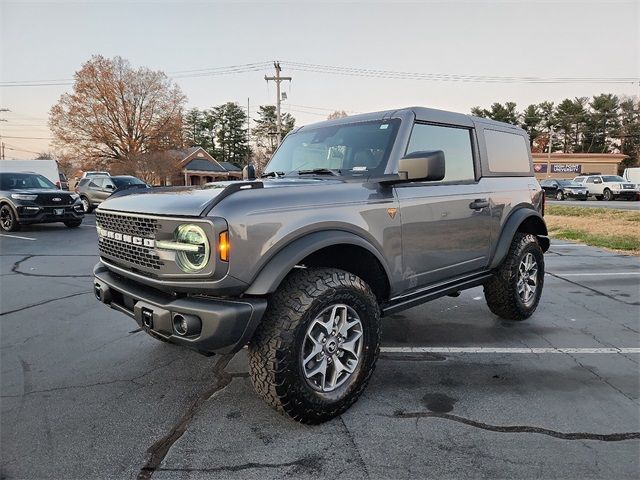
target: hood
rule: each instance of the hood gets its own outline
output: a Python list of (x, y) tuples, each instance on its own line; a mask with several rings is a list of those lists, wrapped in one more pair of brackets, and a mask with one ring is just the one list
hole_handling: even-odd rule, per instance
[(173, 216), (201, 216), (214, 205), (230, 194), (242, 195), (242, 188), (250, 189), (254, 188), (280, 188), (316, 185), (341, 182), (342, 179), (292, 178), (266, 179), (250, 182), (237, 181), (217, 182), (209, 184), (205, 187), (171, 187), (153, 188), (116, 197), (110, 197), (99, 205), (99, 209), (133, 213)]
[(74, 192), (72, 192), (56, 189), (48, 188), (23, 188), (19, 189), (13, 189), (9, 191), (9, 193), (30, 194), (35, 194), (42, 195), (40, 194), (61, 195), (70, 195)]

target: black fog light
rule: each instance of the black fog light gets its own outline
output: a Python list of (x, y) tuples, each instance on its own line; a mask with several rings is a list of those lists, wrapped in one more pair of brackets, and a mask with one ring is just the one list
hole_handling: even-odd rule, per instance
[(153, 311), (145, 308), (143, 308), (141, 312), (142, 320), (144, 326), (150, 329), (153, 328)]
[(180, 336), (189, 336), (199, 334), (201, 331), (201, 321), (199, 317), (193, 315), (179, 314), (175, 314), (173, 317), (173, 327), (176, 334)]
[(94, 293), (96, 297), (99, 301), (102, 301), (101, 288), (99, 284), (95, 284), (94, 287)]

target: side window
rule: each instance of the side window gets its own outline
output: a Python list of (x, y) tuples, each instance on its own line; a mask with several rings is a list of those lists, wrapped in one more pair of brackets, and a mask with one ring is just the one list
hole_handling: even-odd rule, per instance
[(415, 124), (411, 136), (406, 154), (418, 151), (424, 151), (443, 150), (445, 157), (445, 173), (444, 182), (475, 180), (471, 136), (471, 130), (464, 128), (449, 127), (421, 124)]
[(101, 188), (102, 179), (95, 177), (90, 181), (88, 186), (92, 188)]
[(585, 183), (594, 183), (594, 181), (595, 177), (589, 177), (587, 178)]
[(521, 172), (523, 173), (531, 171), (527, 142), (524, 136), (514, 133), (485, 129), (484, 134), (487, 152), (489, 169), (492, 173), (509, 172)]

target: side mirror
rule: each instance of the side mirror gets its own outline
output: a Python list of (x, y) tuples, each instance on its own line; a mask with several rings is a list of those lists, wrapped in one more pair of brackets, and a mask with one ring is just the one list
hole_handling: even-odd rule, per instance
[(108, 185), (105, 185), (105, 188), (109, 190), (113, 190), (115, 189), (114, 185), (110, 184), (106, 184)]
[(254, 180), (256, 179), (256, 175), (255, 168), (252, 164), (248, 164), (250, 165), (245, 166), (242, 171), (243, 180)]
[(413, 152), (400, 159), (398, 169), (400, 174), (406, 173), (406, 180), (411, 181), (441, 181), (445, 176), (445, 156), (443, 151), (439, 150), (433, 151), (419, 151)]

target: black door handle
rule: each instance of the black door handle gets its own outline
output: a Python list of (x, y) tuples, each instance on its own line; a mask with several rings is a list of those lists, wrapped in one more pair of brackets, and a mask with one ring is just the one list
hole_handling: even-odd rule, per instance
[(479, 210), (489, 206), (489, 202), (485, 199), (477, 199), (475, 200), (469, 204), (469, 209)]

